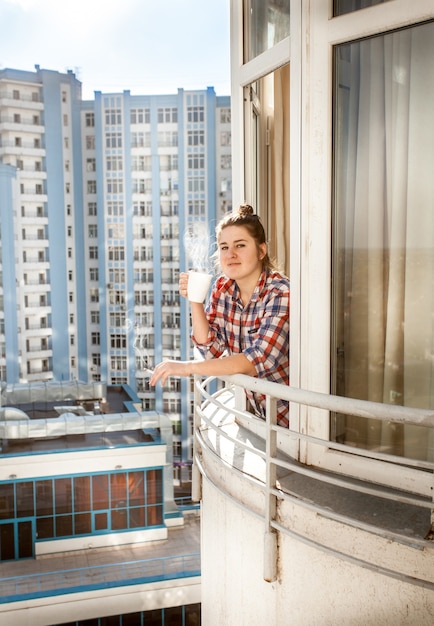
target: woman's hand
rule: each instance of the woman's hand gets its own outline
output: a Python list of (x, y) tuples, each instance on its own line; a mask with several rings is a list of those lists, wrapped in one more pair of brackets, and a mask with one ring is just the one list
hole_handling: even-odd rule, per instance
[(160, 379), (162, 385), (163, 387), (168, 377), (173, 376), (189, 376), (190, 374), (191, 362), (185, 361), (168, 360), (162, 362), (156, 366), (149, 381), (151, 386), (155, 386)]
[(188, 297), (188, 280), (189, 274), (184, 272), (179, 274), (179, 291), (180, 295), (186, 298)]

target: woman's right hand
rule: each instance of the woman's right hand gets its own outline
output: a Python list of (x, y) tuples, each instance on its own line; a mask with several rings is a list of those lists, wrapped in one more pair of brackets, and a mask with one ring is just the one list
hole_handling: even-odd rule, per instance
[(186, 298), (188, 297), (188, 277), (189, 277), (188, 273), (184, 272), (181, 272), (179, 276), (179, 291), (180, 295)]

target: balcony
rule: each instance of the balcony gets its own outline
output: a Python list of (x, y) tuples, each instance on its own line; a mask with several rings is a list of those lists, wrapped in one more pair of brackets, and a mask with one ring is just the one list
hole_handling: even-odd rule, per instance
[[(325, 420), (331, 411), (388, 421), (434, 427), (434, 417), (431, 412), (349, 399), (282, 386), (239, 375), (223, 379), (224, 387), (212, 393), (208, 389), (217, 382), (213, 379), (195, 382), (195, 444), (193, 475), (193, 499), (202, 500), (202, 606), (204, 623), (208, 625), (248, 623), (285, 624), (289, 614), (293, 624), (431, 624), (434, 605), (434, 544), (432, 540), (432, 498), (382, 485), (378, 467), (379, 460), (405, 471), (407, 460), (382, 453), (347, 447), (346, 453), (372, 458), (372, 481), (331, 471), (295, 460), (311, 445), (342, 451), (346, 446), (278, 427), (276, 423), (275, 399), (280, 398), (290, 401), (292, 407), (322, 409), (318, 414)], [(264, 393), (268, 403), (266, 422), (244, 410), (244, 388)], [(408, 465), (417, 469), (432, 482), (433, 463), (408, 460)]]

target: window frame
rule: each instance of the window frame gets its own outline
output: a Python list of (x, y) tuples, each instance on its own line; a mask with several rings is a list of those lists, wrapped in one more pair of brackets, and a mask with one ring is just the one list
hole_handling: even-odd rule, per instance
[[(332, 19), (332, 1), (313, 0), (308, 4), (298, 0), (291, 3), (291, 29), (289, 37), (244, 65), (240, 50), (234, 50), (231, 56), (232, 90), (232, 107), (233, 203), (240, 203), (253, 196), (255, 183), (253, 149), (253, 127), (246, 122), (245, 93), (249, 85), (269, 74), (286, 63), (290, 63), (290, 181), (290, 246), (291, 312), (290, 377), (292, 386), (330, 394), (331, 308), (331, 247), (333, 148), (332, 122), (333, 116), (333, 50), (335, 45), (385, 33), (434, 18), (434, 8), (423, 1), (410, 7), (405, 0), (393, 0)], [(376, 459), (330, 449), (327, 445), (293, 442), (290, 452), (301, 462), (423, 495), (432, 495), (432, 474), (409, 467), (393, 465)], [(330, 415), (325, 409), (299, 406), (291, 403), (291, 428), (328, 442), (330, 435)], [(243, 30), (242, 3), (231, 3), (231, 28), (235, 30), (234, 41)], [(308, 41), (315, 41), (315, 46), (309, 46)]]

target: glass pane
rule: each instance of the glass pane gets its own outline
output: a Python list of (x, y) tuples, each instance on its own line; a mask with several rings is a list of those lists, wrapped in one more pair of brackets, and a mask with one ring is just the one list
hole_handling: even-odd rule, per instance
[(289, 36), (290, 18), (290, 0), (249, 0), (246, 4), (245, 29), (246, 27), (245, 39), (247, 46), (245, 62), (249, 61), (265, 51), (271, 48), (285, 38)]
[(22, 483), (16, 483), (16, 495), (17, 517), (34, 517), (34, 497), (33, 482), (24, 482)]
[(36, 481), (36, 507), (38, 516), (51, 515), (53, 514), (53, 487), (52, 480), (43, 480), (39, 481)]
[(134, 528), (145, 527), (146, 523), (145, 518), (145, 507), (139, 507), (137, 508), (132, 508), (128, 509), (129, 517), (129, 528)]
[(14, 523), (4, 523), (0, 525), (0, 558), (2, 561), (7, 560), (11, 560), (15, 558), (15, 542)]
[(55, 517), (56, 537), (66, 536), (70, 536), (73, 534), (72, 523), (72, 515), (64, 515), (60, 516)]
[(110, 474), (110, 508), (116, 508), (125, 507), (127, 503), (127, 490), (126, 473), (120, 473), (116, 474)]
[(80, 514), (75, 514), (74, 518), (75, 535), (86, 534), (90, 534), (92, 529), (91, 528), (91, 517), (90, 513), (84, 513)]
[(128, 476), (129, 502), (130, 506), (134, 506), (143, 505), (145, 502), (144, 475), (144, 471), (140, 471), (136, 472), (130, 472)]
[(124, 509), (111, 510), (111, 526), (112, 530), (120, 530), (128, 528), (128, 522), (127, 509), (123, 508)]
[(48, 539), (54, 537), (53, 521), (53, 517), (48, 517), (50, 518), (45, 518), (37, 519), (36, 526), (37, 535), (37, 539)]
[[(434, 213), (434, 177), (431, 172), (434, 159), (434, 65), (434, 24), (429, 23), (361, 41), (340, 45), (335, 50), (335, 145), (333, 295), (334, 313), (333, 344), (332, 348), (334, 388), (338, 395), (392, 404), (432, 409), (434, 405)], [(422, 428), (391, 425), (366, 419), (338, 416), (333, 419), (333, 438), (342, 442), (410, 457), (434, 460), (434, 443), (429, 432)]]
[(14, 485), (11, 483), (0, 485), (0, 519), (9, 519), (15, 517), (14, 508)]
[(92, 477), (92, 494), (93, 510), (108, 509), (109, 507), (109, 494), (108, 479), (108, 475), (97, 475)]
[(147, 504), (156, 503), (161, 503), (163, 498), (162, 495), (162, 470), (148, 470), (146, 474), (147, 492)]
[(74, 509), (76, 512), (83, 511), (91, 511), (90, 494), (90, 476), (82, 476), (80, 477), (74, 477)]
[(95, 530), (98, 531), (107, 530), (108, 528), (108, 516), (107, 512), (103, 512), (99, 513), (94, 514), (94, 522)]
[(333, 16), (337, 16), (352, 12), (388, 1), (389, 0), (334, 0)]
[(63, 478), (61, 479), (55, 479), (55, 506), (56, 514), (63, 513), (72, 513), (72, 499), (71, 482), (71, 478)]
[(23, 521), (17, 523), (18, 529), (18, 552), (19, 550), (18, 558), (29, 558), (33, 557), (33, 542), (32, 521)]

